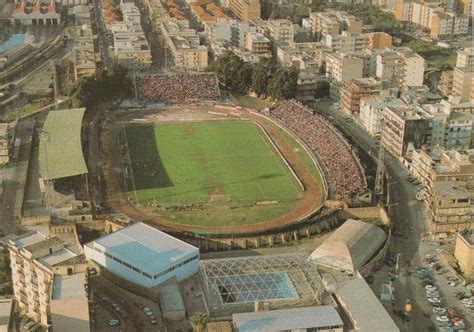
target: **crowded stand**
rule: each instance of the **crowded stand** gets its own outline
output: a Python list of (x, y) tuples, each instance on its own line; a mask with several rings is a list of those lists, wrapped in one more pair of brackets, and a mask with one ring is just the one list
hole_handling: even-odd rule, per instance
[(137, 95), (139, 99), (147, 101), (154, 101), (178, 103), (185, 102), (192, 102), (200, 100), (215, 100), (219, 98), (219, 88), (217, 78), (215, 74), (177, 74), (173, 75), (141, 75), (135, 77), (135, 87), (137, 90)]
[(364, 183), (360, 168), (348, 145), (337, 134), (327, 121), (318, 115), (313, 115), (311, 110), (297, 101), (291, 100), (280, 102), (277, 106), (270, 111), (270, 116), (278, 121), (294, 132), (298, 134), (305, 142), (314, 153), (320, 156), (326, 165), (329, 175), (333, 181), (336, 196), (343, 198), (348, 198), (353, 194), (361, 192), (364, 188)]

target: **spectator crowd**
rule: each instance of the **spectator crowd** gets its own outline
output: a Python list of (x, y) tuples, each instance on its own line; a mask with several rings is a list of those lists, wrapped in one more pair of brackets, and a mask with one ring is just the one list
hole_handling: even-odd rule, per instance
[(219, 98), (219, 88), (217, 78), (215, 74), (175, 74), (173, 75), (141, 75), (135, 77), (135, 86), (138, 98), (146, 101), (179, 103), (184, 102), (195, 102), (201, 100), (215, 100)]
[(308, 146), (315, 154), (319, 155), (326, 165), (329, 175), (333, 181), (336, 196), (343, 198), (347, 198), (354, 194), (362, 191), (364, 187), (364, 183), (359, 165), (350, 148), (335, 131), (325, 119), (318, 115), (313, 115), (311, 110), (295, 100), (281, 101), (275, 108), (270, 111), (270, 116), (280, 122), (303, 139)]

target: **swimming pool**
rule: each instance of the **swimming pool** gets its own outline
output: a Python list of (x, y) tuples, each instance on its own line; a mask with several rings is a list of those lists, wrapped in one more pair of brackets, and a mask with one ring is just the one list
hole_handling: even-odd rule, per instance
[(224, 304), (231, 303), (240, 303), (267, 300), (294, 298), (298, 296), (286, 272), (273, 272), (269, 273), (251, 274), (221, 276), (215, 279), (216, 284), (221, 296), (221, 299)]

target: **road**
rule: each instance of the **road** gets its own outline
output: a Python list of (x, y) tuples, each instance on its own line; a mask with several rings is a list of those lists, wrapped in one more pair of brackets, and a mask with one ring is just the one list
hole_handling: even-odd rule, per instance
[[(432, 325), (429, 318), (424, 317), (422, 308), (412, 296), (418, 292), (421, 286), (415, 276), (406, 276), (407, 270), (422, 264), (420, 249), (422, 234), (427, 231), (424, 205), (415, 199), (417, 188), (407, 180), (408, 172), (400, 162), (386, 153), (385, 158), (385, 165), (389, 176), (388, 185), (388, 204), (387, 208), (392, 221), (394, 233), (401, 233), (401, 237), (394, 237), (390, 249), (394, 255), (400, 254), (400, 275), (405, 276), (394, 280), (395, 298), (394, 309), (401, 310), (407, 299), (412, 301), (413, 309), (410, 321), (405, 323), (389, 309), (389, 312), (402, 330), (407, 331), (428, 331)], [(358, 124), (346, 115), (332, 107), (330, 102), (316, 103), (316, 110), (330, 121), (370, 155), (376, 158), (378, 153), (378, 142), (373, 138)], [(373, 275), (377, 279), (387, 281), (391, 279), (386, 268)], [(377, 294), (379, 289), (374, 290)]]
[(20, 153), (19, 161), (9, 163), (7, 167), (0, 170), (0, 176), (5, 180), (5, 186), (0, 206), (0, 229), (6, 234), (12, 233), (15, 229), (16, 224), (19, 220), (22, 208), (26, 178), (30, 154), (31, 139), (32, 129), (34, 125), (34, 118), (25, 118), (27, 119), (20, 120), (17, 126), (17, 137), (21, 138), (22, 142)]
[(100, 56), (103, 68), (107, 68), (110, 63), (111, 56), (111, 52), (110, 48), (111, 44), (108, 38), (109, 38), (106, 34), (108, 33), (103, 20), (102, 11), (102, 4), (101, 0), (94, 0), (94, 8), (95, 18), (97, 25), (98, 29), (99, 49)]

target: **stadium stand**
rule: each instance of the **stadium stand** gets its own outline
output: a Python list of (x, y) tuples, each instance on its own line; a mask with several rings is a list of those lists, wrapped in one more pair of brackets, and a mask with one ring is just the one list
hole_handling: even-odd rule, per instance
[(349, 147), (330, 125), (329, 123), (320, 116), (312, 114), (311, 110), (297, 101), (293, 100), (281, 101), (277, 106), (270, 111), (270, 116), (280, 122), (303, 139), (311, 150), (322, 158), (334, 183), (334, 188), (336, 196), (343, 198), (347, 198), (354, 194), (361, 192), (364, 188), (364, 182), (358, 162)]
[(173, 75), (141, 75), (135, 77), (135, 87), (137, 91), (137, 97), (141, 100), (147, 101), (179, 103), (186, 102), (192, 102), (200, 100), (217, 100), (220, 96), (218, 82), (217, 78), (215, 74), (175, 74)]

